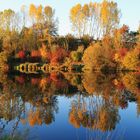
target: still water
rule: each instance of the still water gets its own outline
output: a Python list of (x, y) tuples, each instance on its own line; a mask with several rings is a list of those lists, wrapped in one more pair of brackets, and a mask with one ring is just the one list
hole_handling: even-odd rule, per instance
[(27, 75), (21, 74), (11, 75), (0, 75), (0, 139), (3, 140), (7, 139), (10, 140), (57, 140), (133, 140), (140, 140), (140, 75), (136, 73), (126, 73), (105, 75), (100, 73), (86, 73), (82, 74), (76, 73), (54, 73), (43, 75)]

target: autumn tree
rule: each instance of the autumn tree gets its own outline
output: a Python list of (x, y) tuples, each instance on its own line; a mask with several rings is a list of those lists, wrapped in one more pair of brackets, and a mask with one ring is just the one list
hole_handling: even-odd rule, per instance
[(139, 70), (140, 66), (140, 44), (139, 44), (135, 47), (136, 48), (128, 52), (126, 56), (124, 57), (123, 64), (124, 67), (129, 70)]
[(1, 12), (0, 13), (0, 35), (1, 43), (2, 47), (1, 45), (3, 51), (6, 51), (6, 54), (9, 54), (16, 50), (17, 46), (18, 48), (19, 37), (20, 23), (20, 19), (19, 15), (12, 10), (11, 9), (7, 9)]
[[(99, 4), (90, 2), (89, 4), (84, 4), (83, 6), (80, 4), (75, 5), (77, 6), (72, 7), (71, 11), (70, 12), (70, 19), (72, 24), (73, 30), (77, 32), (79, 38), (80, 37), (81, 37), (88, 34), (88, 35), (93, 36), (97, 35), (95, 36), (97, 37), (97, 36), (99, 30)], [(96, 30), (96, 31), (93, 30), (97, 29)], [(96, 32), (97, 32), (98, 32), (97, 34)]]
[(135, 46), (137, 41), (138, 41), (138, 37), (139, 33), (137, 32), (130, 31), (128, 26), (124, 24), (121, 28), (116, 29), (113, 31), (113, 35), (111, 36), (113, 36), (114, 46), (116, 50), (122, 48), (126, 48), (130, 49), (135, 47), (133, 46)]
[(36, 19), (36, 6), (33, 4), (31, 4), (29, 10), (29, 15), (32, 21), (32, 23), (35, 23)]
[(101, 4), (101, 14), (100, 12), (101, 23), (102, 31), (103, 35), (109, 34), (111, 33), (113, 29), (117, 27), (119, 23), (120, 11), (118, 10), (117, 3), (116, 3), (112, 1), (110, 2), (106, 0), (104, 0)]
[(40, 38), (47, 38), (48, 35), (56, 35), (57, 29), (57, 24), (56, 26), (57, 21), (54, 17), (55, 11), (51, 8), (53, 7), (47, 6), (45, 6), (45, 9), (42, 5), (36, 6), (33, 4), (31, 4), (29, 10), (29, 15), (31, 19), (33, 26), (33, 27), (36, 31), (38, 34)]
[(20, 19), (19, 14), (15, 13), (14, 11), (10, 9), (6, 9), (6, 10), (0, 12), (0, 38), (1, 44), (0, 42), (1, 47), (0, 58), (1, 64), (0, 69), (3, 71), (7, 71), (8, 67), (8, 65), (7, 64), (10, 57), (13, 56), (16, 51), (17, 47), (18, 49), (19, 37), (20, 23)]
[(6, 33), (13, 31), (19, 31), (20, 27), (20, 19), (19, 14), (14, 12), (14, 11), (10, 9), (6, 9), (6, 10), (0, 12), (0, 29), (1, 31), (0, 36), (2, 36), (6, 35)]
[(121, 78), (121, 79), (123, 83), (127, 89), (128, 90), (139, 98), (139, 94), (140, 90), (139, 84), (140, 82), (139, 81), (140, 75), (135, 73), (128, 73), (124, 74)]
[(107, 39), (104, 39), (102, 43), (95, 43), (89, 46), (85, 51), (83, 55), (82, 61), (83, 60), (85, 67), (83, 68), (90, 70), (101, 70), (107, 68), (109, 69), (115, 67), (115, 65), (112, 59), (113, 57), (113, 51), (109, 45), (110, 45), (112, 44), (108, 44), (110, 43), (106, 41), (110, 41), (110, 40), (106, 38)]
[(129, 27), (127, 25), (123, 25), (121, 28), (117, 29), (116, 28), (113, 32), (113, 35), (114, 47), (116, 50), (122, 48), (127, 48), (126, 44), (127, 44), (129, 32)]
[(83, 19), (82, 8), (81, 4), (78, 4), (72, 8), (70, 12), (70, 19), (73, 25), (73, 30), (77, 30), (78, 32), (78, 36), (81, 37), (82, 35), (82, 29)]
[(110, 34), (114, 28), (118, 27), (120, 15), (120, 11), (118, 10), (117, 3), (110, 1), (112, 2), (105, 0), (101, 3), (96, 3), (91, 2), (88, 4), (84, 4), (83, 6), (80, 4), (75, 5), (70, 11), (70, 18), (72, 25), (73, 29), (78, 35), (78, 37), (82, 37), (82, 36), (87, 34), (95, 38), (100, 38), (102, 34), (103, 35)]
[(98, 62), (98, 61), (96, 57), (100, 56), (102, 53), (102, 48), (99, 43), (92, 45), (87, 48), (84, 53), (83, 56), (82, 61), (83, 59), (84, 64), (86, 69), (90, 69), (91, 70), (95, 69), (95, 65), (97, 68)]
[(12, 17), (14, 16), (15, 12), (13, 10), (10, 9), (6, 10), (2, 11), (4, 12), (0, 12), (0, 17), (1, 21), (0, 19), (1, 23), (0, 27), (4, 29), (5, 30), (10, 30), (11, 29), (11, 25)]

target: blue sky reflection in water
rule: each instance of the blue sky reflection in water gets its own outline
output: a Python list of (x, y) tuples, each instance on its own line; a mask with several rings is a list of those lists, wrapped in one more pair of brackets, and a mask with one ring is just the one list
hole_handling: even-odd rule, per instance
[[(59, 97), (59, 110), (58, 114), (55, 115), (55, 122), (49, 125), (43, 124), (39, 126), (40, 125), (36, 125), (33, 127), (29, 126), (28, 124), (24, 125), (21, 122), (19, 125), (18, 131), (20, 131), (20, 133), (27, 133), (29, 139), (36, 139), (43, 140), (44, 138), (47, 139), (54, 140), (58, 139), (65, 140), (72, 140), (70, 139), (77, 140), (94, 139), (94, 137), (96, 138), (97, 136), (102, 139), (104, 139), (108, 137), (111, 137), (111, 139), (116, 139), (116, 140), (121, 137), (123, 139), (131, 140), (133, 139), (137, 140), (140, 136), (139, 130), (140, 128), (140, 123), (139, 125), (140, 119), (140, 118), (137, 117), (136, 112), (136, 107), (135, 103), (129, 103), (129, 107), (125, 110), (121, 110), (120, 108), (120, 116), (121, 120), (120, 120), (119, 124), (116, 125), (116, 129), (110, 132), (106, 132), (102, 133), (102, 132), (98, 130), (91, 130), (87, 128), (82, 127), (77, 129), (78, 128), (74, 128), (68, 121), (68, 117), (70, 102), (71, 98), (70, 100), (64, 97)], [(11, 121), (7, 126), (7, 133), (10, 133), (11, 127), (12, 126), (14, 121)]]

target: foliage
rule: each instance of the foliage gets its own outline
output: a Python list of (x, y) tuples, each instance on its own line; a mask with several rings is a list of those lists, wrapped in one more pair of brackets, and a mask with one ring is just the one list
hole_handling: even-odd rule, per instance
[(37, 33), (38, 31), (38, 33), (40, 37), (45, 37), (46, 39), (48, 34), (50, 35), (54, 35), (58, 34), (56, 33), (57, 31), (57, 27), (56, 25), (57, 21), (58, 20), (54, 19), (54, 15), (55, 11), (51, 8), (53, 7), (47, 6), (46, 5), (44, 9), (42, 5), (36, 6), (33, 4), (31, 4), (29, 10), (29, 15), (32, 21), (34, 31), (35, 29)]
[(140, 45), (137, 45), (135, 49), (130, 51), (131, 52), (126, 53), (128, 54), (124, 57), (123, 63), (124, 67), (130, 70), (138, 70), (140, 66)]
[(125, 74), (122, 78), (122, 80), (126, 88), (133, 93), (139, 96), (140, 89), (139, 85), (140, 83), (139, 79), (140, 77), (138, 73), (138, 75), (134, 73), (128, 73), (130, 74)]
[[(12, 62), (14, 60), (24, 61), (27, 60), (36, 61), (40, 61), (49, 63), (58, 67), (64, 63), (70, 66), (73, 62), (76, 63), (85, 65), (84, 69), (97, 70), (101, 70), (106, 72), (110, 70), (120, 70), (124, 69), (133, 70), (139, 70), (139, 30), (136, 32), (129, 31), (129, 27), (126, 25), (124, 25), (120, 28), (118, 28), (120, 12), (116, 3), (112, 1), (103, 0), (101, 3), (91, 2), (82, 6), (80, 3), (71, 8), (70, 17), (73, 27), (78, 34), (76, 38), (73, 35), (69, 34), (65, 36), (57, 36), (57, 20), (55, 17), (55, 10), (50, 6), (45, 6), (39, 5), (37, 6), (33, 4), (30, 5), (29, 10), (24, 4), (21, 8), (20, 14), (10, 9), (5, 10), (0, 12), (0, 52), (1, 66), (2, 70), (5, 66), (8, 70), (7, 64)], [(26, 27), (27, 10), (28, 10), (29, 18), (31, 19), (30, 26)], [(93, 38), (98, 38), (94, 41)]]
[(40, 49), (40, 52), (42, 57), (44, 60), (48, 60), (51, 64), (56, 64), (60, 62), (61, 63), (64, 59), (67, 55), (68, 57), (68, 52), (64, 49), (56, 45), (51, 46), (51, 48), (47, 47), (44, 43)]
[(89, 4), (84, 4), (83, 7), (80, 3), (71, 8), (70, 13), (70, 19), (72, 24), (73, 30), (77, 32), (77, 33), (80, 38), (85, 35), (93, 36), (94, 38), (98, 38), (102, 35), (110, 34), (111, 33), (113, 29), (117, 27), (119, 23), (119, 19), (120, 11), (118, 10), (117, 3), (110, 1), (112, 2), (105, 0), (101, 3), (94, 3), (90, 2)]
[(19, 29), (19, 24), (20, 20), (19, 15), (12, 10), (11, 9), (7, 9), (5, 10), (0, 12), (0, 29), (3, 29), (5, 31), (13, 31), (14, 30), (15, 31)]
[(116, 28), (113, 32), (113, 38), (114, 46), (116, 50), (122, 48), (126, 48), (130, 49), (128, 48), (133, 48), (136, 44), (137, 38), (136, 40), (137, 33), (131, 31), (130, 33), (129, 28), (127, 25), (123, 25), (121, 28), (117, 29)]
[(105, 43), (104, 41), (101, 45), (101, 43), (97, 43), (93, 44), (86, 49), (85, 51), (82, 59), (84, 63), (85, 67), (85, 69), (96, 70), (100, 70), (106, 66), (115, 67), (115, 65), (112, 59), (113, 51), (110, 47), (111, 46), (107, 46), (110, 44), (105, 44)]
[(119, 17), (120, 11), (118, 10), (117, 3), (116, 3), (112, 1), (110, 2), (106, 0), (102, 0), (104, 1), (101, 3), (101, 15), (100, 13), (101, 17), (101, 25), (103, 29), (103, 35), (109, 34), (113, 31), (112, 30), (116, 28), (119, 23)]
[[(96, 101), (93, 97), (92, 98), (88, 97), (87, 100), (84, 97), (81, 101), (81, 99), (80, 95), (78, 99), (73, 101), (72, 104), (71, 109), (69, 113), (69, 122), (76, 128), (80, 128), (80, 126), (86, 127), (87, 128), (94, 129), (98, 130), (98, 129), (104, 132), (105, 131), (111, 130), (115, 129), (115, 124), (119, 121), (118, 110), (115, 106), (109, 106), (108, 102), (104, 102), (104, 100), (100, 99), (98, 98), (100, 97), (96, 97)], [(93, 108), (88, 108), (90, 106)], [(93, 101), (95, 100), (95, 102)]]

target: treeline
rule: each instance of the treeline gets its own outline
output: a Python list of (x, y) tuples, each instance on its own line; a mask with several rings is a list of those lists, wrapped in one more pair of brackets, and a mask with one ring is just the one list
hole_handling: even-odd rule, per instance
[(69, 34), (65, 36), (60, 36), (57, 34), (58, 26), (58, 20), (55, 16), (55, 11), (52, 7), (48, 6), (41, 6), (43, 5), (36, 6), (32, 4), (27, 8), (24, 4), (21, 8), (21, 12), (17, 13), (10, 9), (5, 10), (0, 12), (0, 64), (0, 68), (2, 72), (8, 70), (8, 64), (12, 63), (13, 59), (22, 62), (29, 61), (32, 59), (33, 62), (50, 63), (50, 65), (70, 65), (73, 63), (84, 64), (84, 70), (102, 70), (106, 71), (111, 70), (135, 70), (139, 71), (140, 47), (140, 34), (139, 36), (140, 29), (136, 32), (129, 31), (129, 27), (125, 25), (119, 28), (120, 15), (120, 11), (117, 6), (116, 2), (104, 0), (100, 3), (95, 3), (91, 2), (82, 6), (81, 4), (74, 5), (70, 11), (70, 20), (72, 24), (72, 28), (76, 36)]

